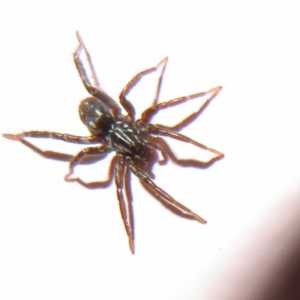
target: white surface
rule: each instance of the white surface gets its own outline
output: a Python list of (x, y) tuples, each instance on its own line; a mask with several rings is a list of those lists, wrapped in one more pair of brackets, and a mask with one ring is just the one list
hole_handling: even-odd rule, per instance
[[(67, 183), (62, 179), (68, 170), (67, 163), (45, 160), (20, 144), (1, 138), (0, 241), (0, 299), (227, 299), (228, 287), (225, 283), (226, 265), (236, 265), (234, 254), (251, 255), (240, 250), (249, 236), (253, 237), (271, 216), (280, 222), (288, 213), (281, 215), (278, 208), (284, 206), (284, 195), (299, 184), (299, 119), (300, 22), (297, 6), (292, 4), (216, 2), (210, 4), (199, 2), (124, 2), (99, 3), (69, 2), (55, 4), (28, 2), (0, 5), (1, 66), (0, 71), (0, 133), (14, 133), (23, 130), (48, 130), (83, 135), (88, 133), (78, 118), (77, 108), (79, 101), (87, 95), (79, 79), (72, 60), (72, 53), (77, 45), (75, 31), (80, 30), (92, 57), (103, 87), (115, 99), (127, 81), (139, 71), (157, 64), (166, 55), (170, 57), (161, 94), (161, 101), (222, 85), (224, 89), (201, 116), (183, 133), (225, 153), (225, 158), (207, 170), (183, 169), (171, 164), (165, 167), (155, 167), (158, 185), (209, 221), (204, 225), (178, 217), (167, 210), (141, 188), (137, 180), (132, 180), (134, 203), (136, 238), (136, 255), (131, 255), (119, 211), (114, 185), (104, 190), (87, 190), (77, 184)], [(74, 154), (78, 149), (57, 141), (31, 141), (43, 148)], [(80, 167), (95, 179), (104, 177), (107, 169), (102, 164)], [(138, 88), (143, 98), (135, 101), (150, 103), (155, 88), (149, 89), (146, 80)]]

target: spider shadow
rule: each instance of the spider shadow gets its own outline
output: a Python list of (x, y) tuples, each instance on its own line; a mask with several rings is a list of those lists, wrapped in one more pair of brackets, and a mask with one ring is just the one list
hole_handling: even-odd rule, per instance
[[(74, 155), (68, 154), (60, 152), (48, 150), (42, 150), (37, 147), (29, 141), (24, 139), (20, 139), (19, 141), (34, 152), (38, 154), (44, 158), (49, 159), (65, 162), (69, 162), (76, 156)], [(113, 167), (117, 159), (114, 157), (111, 162), (111, 165), (109, 173), (109, 178), (105, 180), (101, 181), (90, 182), (86, 182), (79, 178), (73, 180), (81, 185), (86, 188), (91, 189), (105, 188), (110, 186), (112, 182), (113, 177), (111, 175)], [(107, 153), (104, 154), (84, 157), (79, 163), (81, 165), (86, 165), (93, 164), (107, 157)]]
[[(59, 161), (65, 162), (69, 162), (73, 159), (75, 155), (68, 154), (60, 152), (48, 150), (42, 150), (27, 140), (25, 139), (20, 139), (19, 141), (34, 152), (38, 154), (44, 158)], [(102, 181), (86, 182), (79, 178), (73, 180), (78, 183), (82, 186), (88, 189), (100, 189), (109, 187), (112, 183), (114, 176), (114, 167), (117, 160), (117, 156), (114, 156), (111, 161), (109, 171), (109, 175), (107, 179)], [(165, 207), (173, 213), (181, 217), (191, 220), (196, 220), (191, 216), (184, 214), (184, 212), (177, 209), (173, 206), (166, 202), (157, 198), (154, 193), (147, 185), (140, 181), (141, 184), (145, 190), (157, 200)], [(95, 156), (87, 156), (82, 159), (79, 164), (82, 165), (88, 165), (93, 164), (107, 157), (108, 153)], [(126, 176), (125, 183), (127, 188), (125, 189), (127, 198), (130, 203), (133, 203), (133, 198), (132, 193), (130, 188), (129, 188), (131, 180), (130, 171)], [(152, 170), (153, 164), (151, 164), (148, 171), (151, 177), (154, 179), (154, 175), (151, 170)], [(134, 220), (132, 217), (131, 223), (134, 224)], [(164, 165), (168, 165), (167, 161)], [(133, 212), (129, 215), (133, 216)]]

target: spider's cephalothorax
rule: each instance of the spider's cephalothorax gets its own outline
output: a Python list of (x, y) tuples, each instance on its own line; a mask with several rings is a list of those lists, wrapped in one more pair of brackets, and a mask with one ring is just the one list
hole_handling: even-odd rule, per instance
[(129, 117), (120, 116), (114, 123), (112, 127), (109, 131), (109, 137), (113, 149), (120, 154), (128, 155), (133, 158), (136, 157), (143, 157), (146, 151), (147, 147), (147, 140), (144, 131), (135, 124)]
[[(194, 219), (202, 223), (207, 223), (204, 219), (177, 201), (153, 182), (152, 165), (157, 162), (164, 164), (169, 159), (181, 166), (191, 166), (201, 168), (205, 168), (225, 156), (220, 152), (208, 147), (177, 132), (197, 118), (204, 109), (217, 94), (221, 91), (222, 87), (215, 87), (205, 92), (201, 92), (160, 103), (158, 101), (162, 81), (168, 58), (164, 58), (157, 66), (140, 72), (125, 86), (120, 95), (120, 102), (128, 115), (122, 115), (120, 106), (100, 88), (89, 54), (79, 33), (77, 33), (79, 44), (73, 55), (74, 61), (84, 86), (91, 96), (85, 99), (80, 103), (79, 110), (80, 118), (90, 131), (91, 136), (77, 136), (45, 131), (28, 131), (17, 134), (3, 134), (7, 138), (20, 141), (45, 157), (70, 160), (69, 172), (65, 177), (66, 181), (76, 181), (89, 188), (107, 186), (115, 178), (119, 203), (122, 217), (129, 240), (130, 248), (134, 254), (134, 235), (133, 214), (131, 202), (130, 176), (131, 172), (137, 176), (145, 188), (156, 198), (173, 211), (188, 218)], [(128, 93), (139, 81), (145, 75), (158, 70), (160, 67), (161, 70), (153, 105), (144, 111), (140, 119), (136, 120), (134, 107), (127, 98)], [(169, 127), (150, 123), (151, 118), (162, 109), (168, 108), (202, 96), (208, 97), (200, 108), (175, 126)], [(111, 163), (108, 180), (94, 183), (87, 183), (78, 178), (71, 177), (73, 173), (75, 166), (90, 159), (97, 160), (105, 158), (107, 153), (112, 152), (113, 150), (116, 154)], [(75, 157), (63, 154), (58, 155), (50, 151), (42, 151), (26, 141), (24, 137), (47, 138), (57, 139), (67, 142), (83, 144), (97, 144), (96, 146), (84, 148)], [(165, 136), (192, 144), (202, 149), (212, 152), (214, 156), (209, 160), (205, 162), (193, 159), (178, 159), (167, 143), (161, 136)], [(89, 78), (81, 56), (82, 52), (86, 56), (91, 75)], [(158, 152), (160, 152), (162, 159), (158, 161)]]

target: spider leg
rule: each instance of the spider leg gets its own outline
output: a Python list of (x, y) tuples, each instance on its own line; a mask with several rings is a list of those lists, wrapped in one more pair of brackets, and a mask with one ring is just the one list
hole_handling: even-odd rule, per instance
[[(115, 155), (111, 161), (108, 173), (108, 177), (106, 180), (102, 181), (90, 182), (86, 182), (79, 178), (76, 178), (76, 180), (73, 180), (85, 187), (89, 189), (104, 188), (108, 187), (112, 182), (114, 173), (115, 166), (117, 158)], [(104, 154), (104, 157), (101, 157), (101, 159), (104, 158), (105, 156)]]
[(69, 166), (69, 173), (66, 175), (65, 175), (64, 179), (68, 182), (78, 181), (78, 178), (70, 178), (74, 171), (74, 168), (79, 164), (81, 160), (83, 160), (88, 157), (95, 156), (100, 156), (101, 154), (101, 158), (105, 158), (109, 151), (109, 149), (108, 149), (102, 145), (95, 147), (91, 147), (85, 148), (79, 152), (76, 156), (71, 159)]
[[(73, 55), (73, 59), (80, 76), (81, 79), (87, 91), (93, 96), (107, 104), (113, 111), (116, 115), (120, 113), (120, 108), (118, 104), (102, 90), (99, 87), (99, 85), (96, 74), (93, 67), (90, 56), (80, 35), (78, 31), (76, 33), (79, 43), (79, 44), (75, 51)], [(94, 87), (92, 83), (90, 81), (84, 66), (83, 62), (80, 57), (82, 50), (84, 51), (87, 57), (88, 62), (91, 69), (92, 75), (93, 78), (97, 87)]]
[(131, 173), (130, 169), (129, 169), (126, 164), (125, 173), (124, 183), (125, 185), (125, 191), (128, 204), (128, 210), (129, 222), (131, 230), (132, 239), (133, 249), (133, 253), (134, 251), (134, 241), (135, 237), (134, 228), (134, 222), (132, 202), (133, 200), (131, 186)]
[[(211, 158), (207, 161), (201, 161), (193, 159), (178, 159), (168, 144), (163, 138), (157, 137), (152, 137), (152, 140), (156, 145), (163, 155), (165, 157), (166, 157), (170, 158), (173, 162), (181, 166), (186, 167), (207, 168), (213, 164), (213, 163), (221, 158), (218, 154), (217, 156)], [(166, 159), (162, 160), (164, 161), (159, 161), (160, 165), (164, 164)]]
[[(18, 139), (21, 143), (29, 148), (36, 153), (44, 157), (44, 158), (70, 162), (74, 157), (73, 155), (54, 151), (46, 150), (42, 150), (23, 138), (19, 137)], [(69, 181), (75, 181), (85, 187), (89, 189), (102, 188), (107, 187), (111, 184), (113, 177), (114, 165), (116, 161), (116, 157), (114, 157), (111, 162), (111, 166), (110, 166), (108, 179), (104, 181), (90, 182), (86, 182), (79, 178), (74, 179)], [(86, 156), (82, 158), (78, 164), (91, 164), (103, 159), (106, 157), (106, 153), (99, 153), (92, 156)]]
[[(132, 223), (133, 218), (132, 213), (132, 205), (130, 201), (132, 199), (127, 199), (127, 203), (124, 196), (124, 182), (125, 184), (125, 190), (127, 185), (129, 184), (127, 175), (128, 169), (126, 162), (124, 159), (123, 155), (118, 155), (118, 160), (115, 166), (115, 179), (117, 190), (117, 197), (118, 197), (121, 214), (126, 231), (129, 239), (129, 243), (130, 247), (132, 253), (134, 253), (134, 237)], [(126, 195), (129, 195), (129, 191), (127, 192), (125, 191)]]
[(79, 32), (80, 31), (76, 31), (76, 35), (79, 42), (79, 45), (77, 49), (80, 47), (83, 49), (86, 55), (87, 60), (89, 68), (90, 68), (91, 74), (93, 76), (91, 76), (94, 81), (94, 86), (98, 88), (98, 89), (102, 88), (100, 87), (100, 83), (99, 81), (94, 67), (92, 61), (90, 54), (86, 47), (84, 42)]
[(86, 136), (86, 137), (60, 133), (47, 131), (26, 131), (19, 134), (3, 134), (3, 138), (4, 137), (8, 139), (15, 140), (19, 141), (25, 137), (36, 138), (48, 138), (53, 139), (60, 140), (71, 143), (86, 144), (100, 143), (102, 141), (100, 137), (98, 136)]
[(172, 131), (159, 126), (160, 125), (155, 125), (149, 124), (148, 127), (151, 133), (153, 134), (167, 136), (171, 138), (188, 143), (189, 143), (204, 150), (206, 150), (216, 154), (216, 156), (213, 161), (224, 158), (224, 154), (212, 148), (210, 148), (188, 137), (177, 132)]
[(185, 102), (193, 99), (207, 95), (212, 93), (212, 94), (202, 105), (197, 112), (195, 112), (179, 123), (171, 127), (168, 127), (169, 129), (177, 131), (182, 129), (182, 128), (186, 126), (196, 119), (201, 113), (208, 105), (218, 94), (222, 89), (222, 87), (220, 86), (211, 89), (207, 91), (189, 95), (170, 100), (165, 102), (159, 103), (145, 110), (142, 114), (141, 120), (144, 124), (150, 121), (152, 117), (162, 109), (165, 109)]
[(166, 57), (162, 60), (163, 61), (159, 63), (159, 66), (162, 62), (162, 68), (159, 78), (156, 91), (155, 98), (154, 98), (152, 106), (157, 104), (157, 103), (159, 99), (160, 92), (163, 78), (164, 74), (168, 61), (168, 57)]
[(142, 78), (144, 76), (153, 72), (155, 72), (162, 64), (162, 70), (159, 79), (155, 96), (154, 100), (154, 104), (157, 103), (159, 96), (161, 86), (164, 72), (168, 61), (168, 57), (166, 57), (155, 67), (153, 67), (138, 73), (136, 76), (131, 79), (121, 92), (119, 97), (121, 105), (122, 105), (130, 117), (134, 120), (135, 118), (135, 110), (133, 106), (130, 101), (126, 98), (129, 93), (132, 89)]
[(206, 222), (204, 219), (185, 206), (179, 202), (177, 201), (162, 189), (156, 185), (145, 171), (136, 166), (132, 160), (132, 159), (128, 158), (128, 162), (130, 169), (140, 180), (142, 184), (146, 186), (146, 188), (152, 195), (163, 203), (167, 206), (171, 208), (171, 210), (175, 210), (174, 209), (184, 216), (194, 219), (201, 223), (205, 224)]
[(169, 158), (168, 154), (162, 146), (160, 145), (159, 140), (161, 138), (157, 137), (151, 136), (149, 137), (152, 143), (151, 144), (152, 147), (159, 151), (160, 151), (162, 158), (158, 160), (159, 165), (164, 165), (168, 162)]
[[(46, 150), (42, 150), (37, 147), (28, 141), (22, 138), (17, 139), (23, 144), (38, 154), (39, 154), (45, 158), (63, 161), (71, 161), (74, 157), (73, 155), (69, 154), (52, 151)], [(114, 165), (116, 161), (116, 157), (114, 157), (111, 162), (111, 166), (110, 166), (108, 179), (104, 181), (90, 182), (86, 182), (79, 178), (72, 180), (77, 182), (83, 186), (89, 189), (103, 188), (107, 187), (111, 184), (113, 177), (113, 175)], [(106, 157), (105, 153), (104, 155), (98, 154), (100, 155), (94, 156), (87, 156), (82, 159), (79, 163), (82, 164), (89, 164), (94, 163)]]
[(44, 157), (44, 158), (57, 160), (64, 161), (70, 161), (73, 157), (73, 155), (69, 154), (52, 151), (46, 150), (42, 150), (23, 138), (19, 137), (16, 139), (14, 135), (7, 134), (3, 134), (4, 137), (9, 136), (8, 139), (18, 140), (19, 141), (24, 145), (29, 148), (36, 153)]

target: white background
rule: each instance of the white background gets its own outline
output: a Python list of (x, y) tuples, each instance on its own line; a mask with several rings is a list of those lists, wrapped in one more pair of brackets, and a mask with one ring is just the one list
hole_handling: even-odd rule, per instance
[[(24, 1), (0, 5), (0, 133), (15, 133), (25, 130), (46, 130), (86, 135), (87, 131), (80, 121), (77, 110), (78, 104), (87, 95), (72, 61), (72, 54), (77, 44), (75, 31), (79, 30), (91, 54), (103, 88), (116, 99), (124, 86), (137, 72), (155, 65), (165, 56), (170, 57), (161, 94), (161, 101), (223, 85), (223, 90), (199, 118), (182, 133), (225, 153), (225, 158), (206, 170), (179, 167), (172, 164), (154, 168), (157, 184), (209, 222), (205, 225), (181, 218), (169, 211), (151, 196), (132, 178), (135, 217), (136, 255), (130, 253), (118, 206), (114, 184), (108, 189), (88, 190), (75, 183), (67, 183), (62, 179), (69, 169), (67, 163), (44, 159), (19, 143), (0, 138), (1, 157), (0, 222), (0, 299), (248, 299), (251, 283), (245, 288), (242, 283), (254, 273), (256, 278), (266, 278), (263, 272), (264, 264), (271, 265), (278, 259), (271, 257), (280, 245), (284, 245), (295, 227), (288, 220), (299, 219), (299, 198), (296, 193), (295, 204), (287, 195), (299, 186), (300, 166), (299, 156), (300, 50), (300, 22), (298, 4), (279, 2), (167, 2), (71, 2), (47, 3)], [(149, 107), (154, 91), (150, 76), (149, 86), (146, 78), (132, 95), (133, 104)], [(105, 178), (108, 165), (102, 163), (79, 167), (78, 173), (94, 180)], [(30, 140), (39, 147), (74, 154), (81, 148), (55, 141)], [(177, 147), (178, 156), (189, 157), (184, 148)], [(179, 120), (172, 111), (164, 120)], [(205, 153), (198, 151), (193, 157), (205, 157)], [(239, 297), (232, 296), (240, 288)]]

